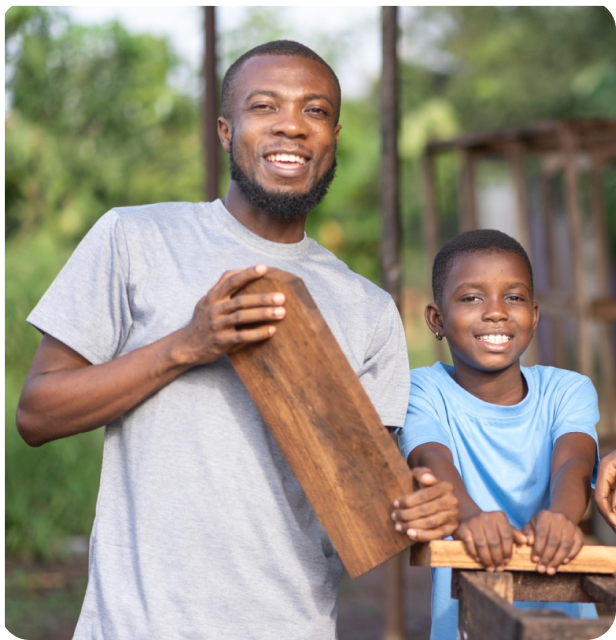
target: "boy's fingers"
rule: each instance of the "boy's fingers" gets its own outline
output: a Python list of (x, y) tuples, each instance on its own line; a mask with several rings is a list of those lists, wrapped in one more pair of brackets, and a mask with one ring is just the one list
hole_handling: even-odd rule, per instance
[(523, 545), (528, 544), (528, 536), (524, 532), (519, 530), (515, 528), (512, 528), (512, 532), (514, 543), (519, 546)]
[(511, 525), (507, 522), (498, 522), (498, 530), (501, 541), (502, 560), (501, 569), (504, 565), (508, 564), (511, 559), (513, 551), (513, 534)]
[(577, 556), (580, 551), (584, 545), (584, 537), (578, 526), (576, 532), (572, 546), (569, 552), (565, 558), (563, 562), (567, 563)]
[(489, 570), (493, 570), (494, 566), (489, 543), (486, 534), (482, 528), (479, 528), (473, 532), (474, 543), (476, 551), (481, 563)]
[(568, 555), (572, 547), (574, 539), (572, 535), (568, 532), (564, 532), (563, 536), (561, 537), (560, 544), (556, 550), (552, 558), (547, 562), (546, 566), (548, 574), (553, 575)]
[(493, 567), (496, 569), (504, 567), (504, 542), (501, 529), (501, 523), (491, 522), (483, 527), (486, 533), (486, 538)]
[[(534, 557), (539, 556), (537, 568), (538, 572), (544, 572), (548, 564), (554, 556), (560, 544), (562, 533), (559, 527), (548, 525), (549, 529), (544, 539), (540, 538), (541, 532), (537, 532), (537, 539), (533, 551)], [(542, 543), (541, 548), (539, 545)]]
[(467, 527), (462, 527), (464, 528), (459, 528), (457, 533), (454, 537), (462, 541), (464, 544), (467, 554), (473, 558), (477, 562), (481, 562), (481, 560), (475, 545), (474, 537), (472, 533)]

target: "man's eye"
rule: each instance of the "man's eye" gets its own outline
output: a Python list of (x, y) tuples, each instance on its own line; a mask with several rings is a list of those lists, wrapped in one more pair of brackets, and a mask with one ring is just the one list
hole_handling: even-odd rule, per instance
[(311, 113), (314, 113), (318, 115), (327, 115), (327, 112), (323, 109), (319, 107), (310, 107), (307, 111)]
[(272, 108), (272, 106), (268, 104), (260, 103), (259, 104), (253, 105), (252, 109), (257, 110), (267, 110)]

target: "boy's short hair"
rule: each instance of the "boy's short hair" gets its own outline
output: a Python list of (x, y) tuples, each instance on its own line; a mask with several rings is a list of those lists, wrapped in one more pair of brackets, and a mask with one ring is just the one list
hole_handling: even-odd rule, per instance
[(339, 80), (332, 68), (318, 54), (308, 47), (295, 41), (287, 40), (277, 40), (262, 44), (248, 51), (238, 58), (226, 71), (222, 84), (222, 108), (224, 117), (229, 119), (231, 112), (231, 103), (234, 80), (244, 63), (251, 58), (258, 56), (272, 55), (301, 57), (319, 62), (329, 71), (335, 82), (337, 89), (338, 103), (335, 118), (337, 124), (340, 112), (341, 93)]
[(529, 271), (531, 283), (531, 291), (534, 295), (533, 271), (528, 255), (520, 243), (508, 235), (500, 231), (491, 229), (478, 229), (461, 233), (444, 244), (435, 258), (432, 273), (432, 285), (434, 300), (437, 304), (441, 305), (444, 286), (454, 261), (459, 255), (466, 255), (478, 252), (499, 252), (512, 253), (521, 257)]

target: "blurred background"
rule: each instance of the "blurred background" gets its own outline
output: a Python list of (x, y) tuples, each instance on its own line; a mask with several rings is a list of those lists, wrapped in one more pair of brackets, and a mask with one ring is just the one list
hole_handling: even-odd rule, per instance
[[(24, 320), (88, 230), (111, 207), (179, 200), (205, 200), (201, 121), (203, 86), (201, 71), (204, 43), (202, 7), (163, 8), (12, 7), (5, 15), (6, 255), (6, 627), (21, 638), (56, 640), (71, 638), (87, 581), (87, 546), (94, 513), (102, 457), (102, 430), (31, 449), (17, 435), (14, 418), (19, 393), (40, 337)], [(609, 10), (601, 7), (399, 7), (399, 131), (402, 292), (400, 298), (412, 368), (434, 363), (435, 348), (423, 321), (423, 310), (430, 297), (422, 215), (421, 157), (428, 141), (566, 118), (615, 118), (616, 110), (615, 23)], [(309, 216), (307, 232), (358, 272), (379, 284), (381, 133), (379, 91), (381, 64), (381, 7), (292, 8), (219, 7), (216, 14), (219, 79), (232, 61), (254, 45), (277, 38), (297, 39), (319, 52), (339, 74), (343, 95), (337, 177), (325, 201)], [(364, 592), (345, 582), (341, 598), (341, 638), (378, 638), (382, 624), (379, 579), (369, 577)], [(459, 160), (453, 155), (439, 159), (436, 181), (443, 241), (459, 231)], [(601, 172), (609, 262), (609, 286), (614, 295), (616, 243), (616, 173), (613, 162)], [(429, 624), (429, 583), (423, 575), (420, 591), (406, 594), (419, 607), (407, 622), (409, 637), (425, 638)], [(229, 174), (221, 151), (220, 193), (224, 195)], [(348, 620), (362, 621), (354, 630)]]

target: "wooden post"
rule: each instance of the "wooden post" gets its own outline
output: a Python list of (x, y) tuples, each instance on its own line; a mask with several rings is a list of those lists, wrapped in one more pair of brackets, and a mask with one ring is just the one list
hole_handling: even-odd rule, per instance
[[(381, 264), (382, 286), (392, 297), (401, 311), (401, 279), (400, 258), (401, 228), (399, 208), (399, 161), (397, 144), (398, 134), (398, 104), (397, 51), (398, 33), (397, 6), (383, 6), (382, 11), (382, 65), (381, 88), (381, 131), (382, 141), (380, 197), (382, 226), (381, 237)], [(385, 566), (384, 640), (404, 640), (404, 562), (401, 555), (388, 560)]]
[[(557, 290), (560, 294), (564, 293), (563, 275), (560, 268), (555, 236), (556, 219), (552, 194), (552, 175), (545, 163), (542, 163), (540, 174), (541, 205), (544, 233), (546, 258), (548, 277), (548, 291)], [(566, 342), (564, 322), (563, 318), (553, 315), (547, 319), (550, 324), (550, 341), (549, 350), (550, 356), (548, 360), (542, 364), (554, 366), (561, 368), (566, 368)]]
[[(436, 199), (436, 183), (434, 171), (435, 156), (426, 148), (422, 158), (422, 175), (424, 202), (424, 213), (423, 217), (424, 227), (424, 239), (426, 255), (427, 279), (428, 281), (427, 288), (429, 292), (431, 289), (431, 275), (433, 262), (439, 248), (439, 220), (438, 209)], [(440, 361), (445, 361), (445, 346), (442, 341), (435, 341), (434, 344), (436, 359)]]
[(461, 169), (461, 188), (460, 192), (461, 198), (461, 231), (466, 231), (476, 229), (478, 225), (477, 218), (476, 189), (476, 178), (475, 165), (476, 159), (471, 150), (463, 147), (461, 155), (462, 164)]
[[(597, 274), (599, 285), (599, 295), (607, 299), (611, 295), (609, 279), (609, 252), (607, 240), (608, 232), (602, 195), (601, 172), (601, 167), (599, 159), (593, 156), (591, 160), (590, 175), (590, 203), (595, 249), (597, 253)], [(616, 374), (614, 360), (615, 355), (612, 328), (609, 322), (602, 322), (600, 326), (600, 339), (599, 360), (601, 379), (600, 399), (605, 423), (611, 433), (616, 433)]]
[[(532, 265), (533, 259), (533, 253), (530, 239), (529, 220), (529, 205), (524, 162), (524, 147), (521, 142), (515, 141), (509, 146), (508, 153), (508, 159), (513, 178), (516, 196), (516, 211), (517, 217), (519, 238), (520, 242), (530, 257)], [(523, 364), (528, 367), (539, 363), (539, 352), (536, 341), (532, 340), (526, 352), (522, 356)]]
[(204, 187), (205, 199), (210, 202), (219, 198), (219, 140), (217, 130), (217, 120), (219, 115), (218, 104), (218, 92), (216, 66), (216, 43), (215, 6), (205, 6), (204, 11), (204, 19), (205, 41), (203, 68), (204, 89), (203, 110), (202, 143), (205, 165), (205, 176)]
[(400, 229), (399, 200), (399, 184), (398, 180), (399, 164), (397, 144), (398, 130), (397, 44), (398, 28), (396, 6), (382, 7), (382, 48), (383, 62), (381, 84), (381, 131), (382, 137), (380, 201), (381, 205), (382, 232), (381, 237), (381, 267), (383, 288), (391, 294), (395, 302), (400, 307)]
[(578, 144), (575, 133), (567, 123), (563, 123), (559, 131), (559, 135), (565, 162), (565, 202), (568, 221), (574, 284), (574, 293), (576, 316), (576, 334), (577, 368), (580, 373), (592, 377), (592, 348), (590, 330), (589, 305), (589, 298), (585, 280), (584, 256), (583, 252), (584, 228), (580, 197), (579, 177), (577, 163)]

